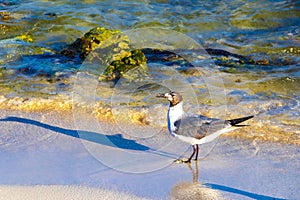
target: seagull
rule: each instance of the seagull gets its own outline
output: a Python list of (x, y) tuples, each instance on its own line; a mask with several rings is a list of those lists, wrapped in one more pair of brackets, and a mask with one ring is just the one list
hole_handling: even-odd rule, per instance
[(168, 120), (168, 130), (171, 135), (180, 140), (187, 143), (191, 144), (193, 148), (193, 152), (190, 157), (186, 160), (179, 160), (180, 162), (189, 163), (195, 154), (195, 162), (198, 158), (199, 146), (197, 145), (208, 143), (212, 141), (222, 134), (229, 132), (237, 128), (242, 127), (248, 125), (238, 125), (245, 121), (254, 117), (255, 116), (250, 116), (228, 120), (217, 119), (215, 118), (210, 118), (203, 115), (187, 115), (183, 110), (183, 100), (182, 96), (178, 93), (174, 91), (171, 91), (166, 93), (160, 94), (156, 94), (156, 97), (161, 98), (165, 98), (170, 102), (167, 116)]

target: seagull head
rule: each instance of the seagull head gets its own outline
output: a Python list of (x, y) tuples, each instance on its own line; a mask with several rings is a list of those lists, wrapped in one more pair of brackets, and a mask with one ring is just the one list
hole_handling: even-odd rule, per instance
[(183, 100), (182, 96), (178, 93), (174, 91), (170, 91), (166, 93), (157, 94), (156, 97), (161, 98), (165, 98), (169, 100), (171, 106), (174, 106), (178, 104)]

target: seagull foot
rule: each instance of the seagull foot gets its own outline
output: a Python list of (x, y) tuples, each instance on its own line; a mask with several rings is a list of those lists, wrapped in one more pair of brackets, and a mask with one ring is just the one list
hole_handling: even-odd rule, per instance
[(190, 163), (192, 162), (188, 159), (189, 160), (178, 159), (173, 162), (178, 163)]
[(184, 162), (183, 161), (182, 159), (177, 159), (175, 160), (174, 161), (174, 162), (179, 164)]

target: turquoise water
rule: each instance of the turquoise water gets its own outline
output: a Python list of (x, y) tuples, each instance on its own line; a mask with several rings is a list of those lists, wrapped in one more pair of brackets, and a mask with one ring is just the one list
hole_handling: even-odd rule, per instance
[[(127, 1), (97, 1), (93, 0), (77, 1), (72, 0), (51, 1), (42, 0), (38, 1), (0, 1), (0, 91), (2, 106), (9, 100), (16, 98), (22, 98), (21, 102), (25, 102), (34, 98), (39, 99), (55, 98), (70, 99), (74, 90), (73, 85), (76, 74), (82, 67), (82, 61), (65, 57), (57, 54), (64, 46), (73, 42), (90, 29), (98, 26), (125, 31), (141, 28), (158, 27), (184, 34), (192, 39), (205, 48), (221, 49), (233, 53), (249, 57), (261, 64), (253, 65), (244, 64), (228, 65), (216, 62), (215, 66), (206, 66), (207, 61), (199, 59), (199, 63), (214, 76), (222, 77), (223, 85), (216, 84), (217, 90), (226, 90), (226, 102), (219, 103), (211, 98), (212, 92), (201, 78), (204, 74), (191, 73), (178, 63), (174, 64), (168, 64), (158, 61), (149, 61), (148, 66), (155, 81), (162, 82), (170, 79), (173, 75), (169, 72), (176, 71), (184, 77), (186, 83), (191, 85), (198, 101), (188, 100), (191, 110), (197, 109), (201, 112), (211, 115), (218, 115), (217, 109), (226, 104), (229, 116), (236, 116), (246, 114), (258, 114), (257, 120), (274, 128), (270, 130), (257, 122), (257, 130), (263, 135), (273, 131), (272, 141), (284, 133), (283, 137), (287, 142), (300, 143), (299, 129), (300, 71), (299, 61), (300, 57), (300, 5), (298, 1), (266, 1), (262, 2), (254, 1), (212, 1), (208, 2), (194, 1), (169, 1), (165, 0), (149, 1), (145, 0)], [(144, 86), (132, 92), (132, 88), (128, 88), (121, 92), (125, 86), (118, 88), (112, 88), (112, 83), (100, 83), (96, 93), (97, 100), (103, 104), (110, 103), (112, 95), (118, 92), (124, 96), (118, 95), (114, 98), (118, 105), (125, 105), (137, 110), (146, 107), (146, 118), (154, 110), (156, 105), (163, 103), (153, 98), (153, 93), (164, 90), (159, 84), (152, 84)], [(179, 86), (174, 82), (174, 89), (181, 91), (184, 95), (188, 96), (189, 90)], [(158, 123), (150, 117), (147, 123), (154, 124)], [(157, 115), (154, 111), (152, 115)]]

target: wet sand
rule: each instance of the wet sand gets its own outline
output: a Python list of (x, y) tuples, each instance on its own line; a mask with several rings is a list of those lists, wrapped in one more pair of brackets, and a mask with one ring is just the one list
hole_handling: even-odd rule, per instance
[[(191, 150), (187, 145), (174, 140), (168, 135), (165, 129), (154, 127), (146, 127), (118, 124), (117, 126), (106, 122), (93, 123), (93, 117), (89, 115), (72, 116), (72, 113), (43, 112), (29, 112), (1, 110), (0, 115), (0, 199), (21, 199), (28, 194), (32, 194), (31, 199), (53, 199), (57, 198), (74, 199), (135, 199), (143, 198), (150, 199), (175, 199), (182, 194), (197, 195), (204, 191), (214, 195), (219, 195), (227, 199), (300, 199), (300, 193), (300, 150), (299, 146), (284, 144), (235, 139), (228, 137), (221, 137), (216, 144), (201, 147), (202, 153), (197, 167), (194, 161), (190, 166), (172, 162), (180, 156), (188, 156)], [(200, 190), (205, 187), (212, 189)]]
[(16, 200), (33, 199), (52, 200), (57, 199), (78, 200), (87, 199), (87, 200), (110, 199), (117, 199), (140, 200), (146, 200), (146, 198), (140, 198), (133, 195), (112, 190), (108, 190), (90, 187), (81, 186), (65, 185), (39, 185), (37, 186), (0, 186), (0, 191), (1, 195), (0, 199), (7, 200)]

